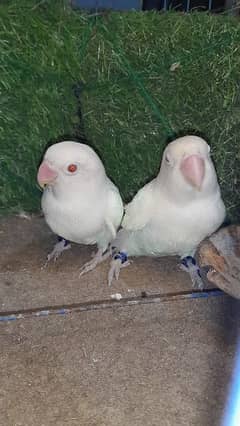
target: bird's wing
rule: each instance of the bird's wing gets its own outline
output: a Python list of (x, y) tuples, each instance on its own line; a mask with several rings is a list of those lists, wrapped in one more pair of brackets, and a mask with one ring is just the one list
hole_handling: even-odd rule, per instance
[(112, 236), (112, 238), (115, 238), (117, 229), (120, 226), (123, 214), (123, 205), (121, 197), (119, 192), (116, 186), (110, 181), (109, 180), (110, 187), (108, 193), (108, 202), (105, 220), (105, 222), (107, 226), (111, 232)]
[(133, 199), (125, 208), (125, 214), (122, 223), (122, 227), (127, 230), (134, 231), (142, 229), (146, 225), (150, 218), (153, 207), (153, 203), (154, 199), (153, 194), (153, 190), (154, 180), (140, 189)]

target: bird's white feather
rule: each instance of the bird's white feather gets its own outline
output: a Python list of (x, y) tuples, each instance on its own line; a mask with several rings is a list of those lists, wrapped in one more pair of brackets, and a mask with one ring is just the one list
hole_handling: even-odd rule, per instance
[(136, 195), (130, 203), (126, 205), (125, 210), (124, 219), (123, 217), (122, 227), (128, 230), (133, 231), (139, 230), (143, 228), (147, 224), (149, 220), (149, 212), (153, 210), (154, 205), (153, 194), (154, 180), (146, 185), (141, 189), (140, 189)]
[[(209, 154), (209, 147), (203, 139), (193, 136), (189, 136), (177, 140), (170, 144), (165, 150), (159, 174), (154, 180), (142, 188), (126, 208), (126, 212), (122, 224), (123, 229), (120, 230), (112, 244), (120, 251), (124, 251), (130, 256), (137, 256), (144, 255), (153, 256), (176, 255), (184, 256), (193, 254), (199, 242), (215, 231), (222, 223), (225, 217), (225, 207), (221, 197), (220, 191), (214, 167)], [(185, 181), (180, 171), (180, 163), (184, 157), (195, 153), (205, 160), (205, 175), (201, 190), (194, 188)]]
[(107, 204), (107, 209), (105, 219), (105, 221), (107, 225), (110, 229), (112, 233), (112, 238), (113, 240), (116, 236), (116, 231), (118, 228), (122, 220), (123, 214), (123, 206), (120, 194), (118, 190), (114, 184), (109, 180), (109, 189), (107, 197), (108, 197)]
[[(95, 152), (89, 147), (85, 145), (72, 142), (62, 142), (51, 147), (49, 153), (48, 150), (44, 158), (58, 171), (58, 176), (56, 182), (52, 185), (47, 186), (44, 191), (42, 198), (42, 209), (44, 213), (46, 221), (53, 232), (70, 241), (82, 244), (96, 244), (104, 251), (115, 236), (123, 215), (123, 206), (120, 194), (117, 188), (110, 180), (107, 176), (101, 161)], [(72, 162), (79, 163), (79, 173), (75, 175), (71, 176), (66, 173), (65, 165)]]

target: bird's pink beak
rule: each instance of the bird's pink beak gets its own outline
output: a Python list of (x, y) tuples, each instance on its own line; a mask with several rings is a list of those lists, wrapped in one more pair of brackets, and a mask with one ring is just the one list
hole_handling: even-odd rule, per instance
[(38, 182), (41, 187), (44, 188), (44, 186), (50, 184), (55, 181), (56, 178), (58, 174), (56, 170), (52, 169), (45, 161), (43, 161), (40, 166), (38, 170), (37, 179)]
[(205, 172), (205, 165), (204, 160), (201, 156), (197, 155), (191, 155), (183, 159), (183, 160), (181, 164), (180, 169), (184, 177), (188, 183), (200, 190), (204, 178)]

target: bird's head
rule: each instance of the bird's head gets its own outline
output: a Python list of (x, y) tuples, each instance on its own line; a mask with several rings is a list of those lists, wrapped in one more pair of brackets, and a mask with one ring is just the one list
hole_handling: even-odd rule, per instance
[(216, 188), (217, 180), (215, 169), (210, 156), (210, 147), (202, 138), (195, 136), (186, 136), (177, 139), (169, 144), (166, 148), (163, 155), (159, 176), (159, 178), (167, 190), (183, 195), (184, 193), (188, 196), (192, 197), (195, 192), (195, 196), (200, 196), (210, 190), (210, 192)]
[(89, 181), (100, 178), (105, 172), (104, 167), (100, 159), (94, 151), (94, 150), (87, 145), (71, 141), (64, 141), (52, 145), (46, 152), (42, 162), (38, 170), (37, 179), (39, 185), (43, 188), (46, 186), (63, 186), (69, 189), (73, 188), (81, 182), (84, 181)]

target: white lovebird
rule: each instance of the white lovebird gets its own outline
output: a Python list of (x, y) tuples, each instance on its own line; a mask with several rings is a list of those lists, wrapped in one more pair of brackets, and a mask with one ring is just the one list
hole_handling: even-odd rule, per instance
[(44, 188), (41, 203), (46, 222), (54, 233), (58, 235), (60, 240), (55, 246), (52, 252), (48, 257), (48, 262), (52, 257), (56, 260), (62, 251), (70, 247), (68, 241), (89, 245), (97, 244), (98, 250), (94, 258), (82, 267), (80, 275), (93, 269), (109, 255), (109, 244), (115, 237), (123, 215), (123, 206), (121, 197), (117, 188), (107, 176), (103, 164), (97, 154), (88, 145), (71, 141), (65, 141), (52, 145), (46, 152), (42, 163), (39, 168), (37, 178), (39, 185)]
[[(116, 253), (111, 263), (108, 280), (110, 286), (114, 277), (118, 279), (120, 268), (129, 265), (128, 256), (154, 256), (177, 255), (187, 259), (183, 264), (188, 268), (190, 263), (196, 272), (196, 265), (192, 257), (199, 243), (206, 237), (214, 232), (223, 223), (225, 216), (225, 208), (221, 195), (214, 166), (210, 156), (210, 147), (202, 138), (195, 136), (186, 136), (169, 143), (164, 152), (159, 173), (156, 178), (139, 190), (133, 199), (126, 207), (121, 229), (112, 244)], [(193, 281), (199, 281), (195, 273)], [(203, 284), (198, 282), (198, 287)]]

